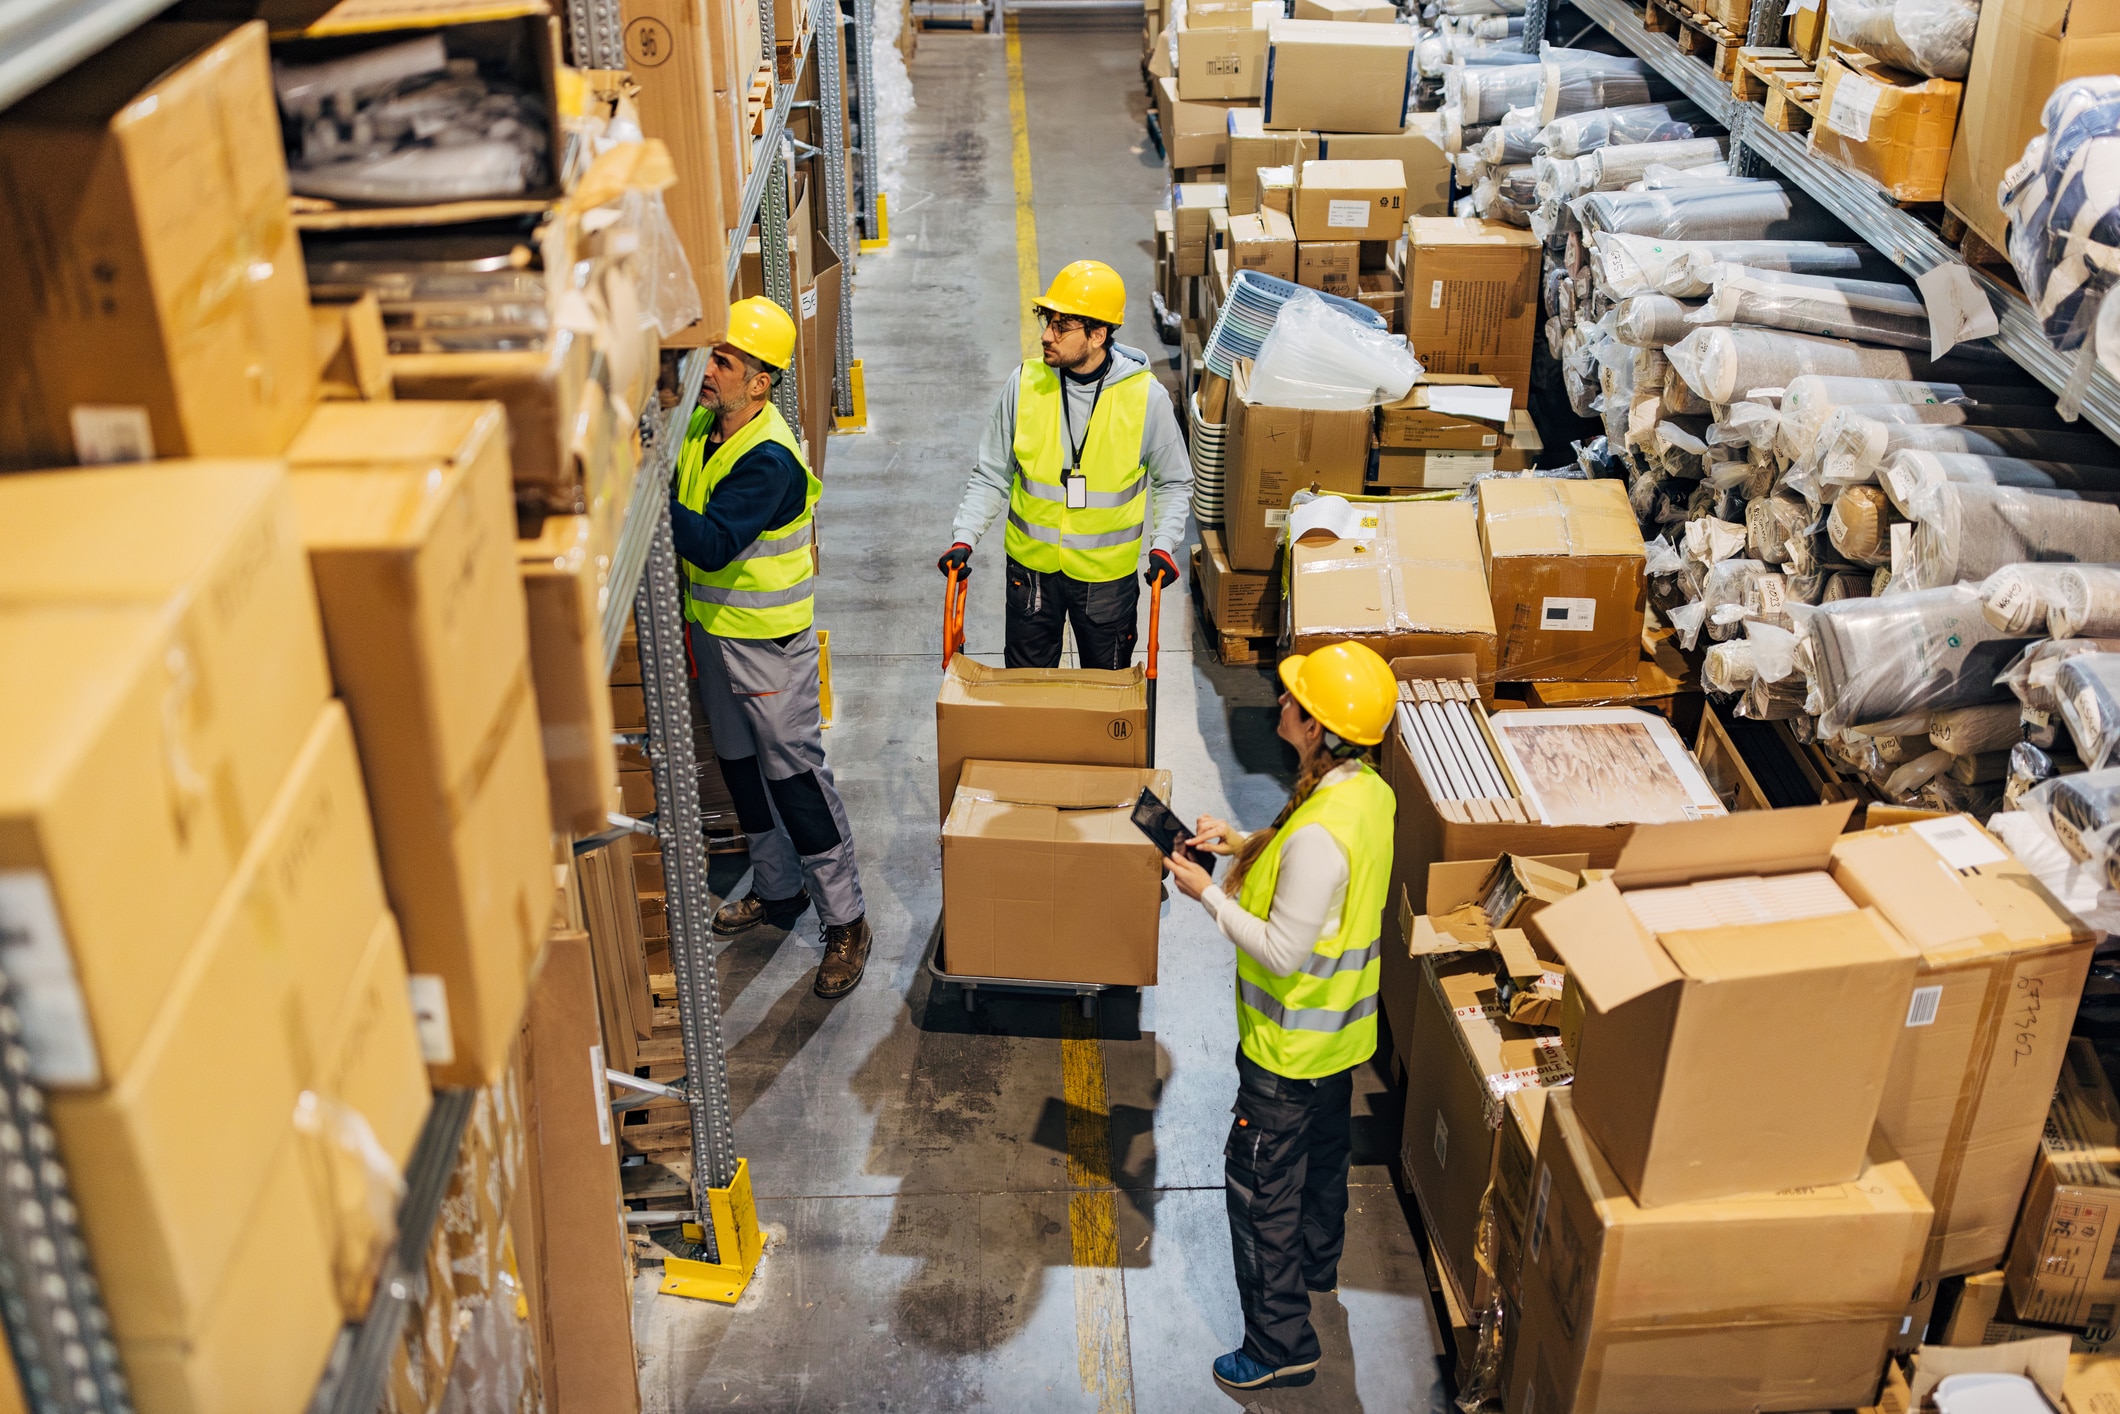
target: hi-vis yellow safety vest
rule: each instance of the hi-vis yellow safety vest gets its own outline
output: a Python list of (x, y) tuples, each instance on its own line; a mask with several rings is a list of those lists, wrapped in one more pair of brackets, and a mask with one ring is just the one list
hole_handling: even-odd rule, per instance
[(1338, 933), (1319, 940), (1304, 965), (1288, 977), (1275, 976), (1240, 949), (1237, 956), (1236, 991), (1242, 1052), (1267, 1070), (1290, 1079), (1316, 1079), (1361, 1063), (1375, 1053), (1379, 999), (1381, 915), (1387, 898), (1392, 859), (1395, 798), (1390, 788), (1364, 763), (1355, 777), (1315, 790), (1276, 833), (1245, 878), (1238, 902), (1245, 911), (1263, 919), (1269, 915), (1285, 842), (1307, 824), (1321, 824), (1341, 846), (1350, 867)]
[(1061, 374), (1042, 362), (1029, 361), (1020, 368), (1013, 451), (1019, 472), (1013, 483), (1005, 542), (1007, 554), (1035, 572), (1061, 572), (1080, 582), (1104, 582), (1128, 577), (1138, 562), (1147, 513), (1148, 474), (1140, 456), (1152, 375), (1144, 368), (1101, 391), (1084, 434), (1079, 469), (1088, 482), (1085, 508), (1068, 509), (1063, 478), (1065, 425)]
[(689, 583), (685, 614), (709, 634), (738, 639), (776, 638), (811, 627), (813, 620), (813, 510), (822, 492), (821, 481), (810, 471), (778, 408), (768, 402), (745, 426), (707, 458), (704, 447), (715, 415), (704, 408), (694, 408), (678, 458), (678, 501), (690, 511), (703, 511), (715, 488), (744, 454), (764, 442), (778, 443), (792, 454), (807, 480), (803, 511), (786, 525), (763, 532), (723, 568), (710, 572), (679, 558)]

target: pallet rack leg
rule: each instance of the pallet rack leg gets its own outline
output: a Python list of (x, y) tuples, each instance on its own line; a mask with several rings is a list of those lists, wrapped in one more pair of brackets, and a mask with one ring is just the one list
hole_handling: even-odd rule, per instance
[[(827, 229), (834, 250), (849, 252), (851, 227), (848, 208), (844, 110), (840, 56), (842, 25), (837, 0), (828, 0), (814, 13), (812, 62), (816, 70), (820, 120), (818, 143), (821, 148)], [(853, 358), (853, 292), (851, 264), (843, 264), (839, 286), (839, 306), (832, 386), (835, 420), (855, 412), (850, 372)]]
[(877, 249), (888, 244), (888, 229), (881, 186), (872, 38), (874, 31), (874, 0), (853, 0), (854, 34), (853, 71), (855, 75), (860, 178), (863, 249)]

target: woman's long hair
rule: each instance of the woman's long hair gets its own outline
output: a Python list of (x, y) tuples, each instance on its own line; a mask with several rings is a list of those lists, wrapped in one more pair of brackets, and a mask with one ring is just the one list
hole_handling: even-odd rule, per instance
[[(1322, 743), (1324, 750), (1303, 764), (1286, 802), (1270, 826), (1251, 834), (1236, 855), (1223, 892), (1233, 898), (1238, 895), (1250, 870), (1279, 831), (1315, 790), (1325, 776), (1348, 760), (1367, 759), (1371, 749), (1343, 739), (1326, 730)], [(1297, 704), (1305, 719), (1311, 720), (1309, 712)]]

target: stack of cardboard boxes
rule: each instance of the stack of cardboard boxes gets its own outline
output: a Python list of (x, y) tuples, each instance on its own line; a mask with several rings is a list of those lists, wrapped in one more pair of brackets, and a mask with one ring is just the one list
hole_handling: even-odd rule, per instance
[[(1845, 804), (1636, 829), (1611, 870), (1581, 870), (1582, 855), (1433, 866), (1414, 934), (1423, 947), (1413, 1013), (1403, 1164), (1443, 1268), (1474, 1308), (1497, 1312), (1506, 1407), (1583, 1411), (1664, 1408), (1682, 1383), (1688, 1410), (1813, 1409), (1872, 1404), (1890, 1353), (1921, 1343), (1939, 1278), (1994, 1267), (2031, 1178), (2008, 1289), (2049, 1321), (2091, 1320), (2093, 1303), (2040, 1305), (2038, 1243), (2055, 1239), (2041, 1219), (2072, 1201), (2065, 1188), (2097, 1167), (2039, 1142), (2093, 940), (1993, 838), (1962, 816), (1844, 834)], [(2093, 1057), (2061, 1096), (2081, 1120), (2057, 1141), (2085, 1155), (2110, 1142), (2114, 1103)], [(2099, 1262), (2096, 1235), (2078, 1241), (2081, 1272)], [(2080, 1299), (2082, 1280), (2050, 1280)]]

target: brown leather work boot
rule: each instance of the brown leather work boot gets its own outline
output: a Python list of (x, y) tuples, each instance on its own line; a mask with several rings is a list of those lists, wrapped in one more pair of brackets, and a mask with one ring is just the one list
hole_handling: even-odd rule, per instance
[(819, 966), (814, 989), (818, 996), (828, 999), (836, 999), (850, 993), (862, 978), (872, 942), (871, 930), (864, 917), (847, 924), (826, 926), (821, 934), (827, 950)]
[(739, 934), (763, 923), (783, 929), (791, 928), (808, 907), (810, 901), (806, 891), (787, 899), (771, 900), (763, 898), (755, 889), (742, 898), (726, 902), (715, 913), (712, 926), (715, 932), (728, 936)]

